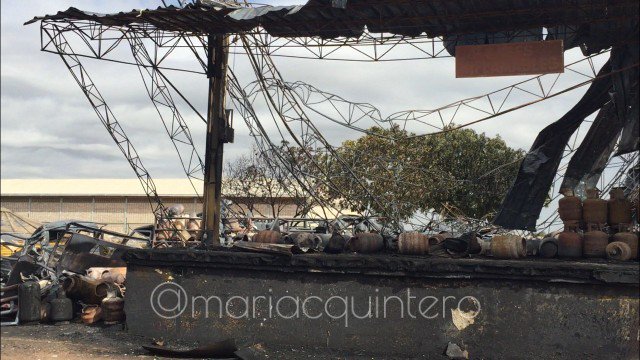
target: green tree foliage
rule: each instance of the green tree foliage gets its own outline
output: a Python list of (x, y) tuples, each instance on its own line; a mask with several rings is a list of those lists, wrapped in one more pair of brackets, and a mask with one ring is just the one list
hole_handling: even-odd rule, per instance
[(379, 214), (392, 215), (398, 219), (408, 218), (416, 211), (440, 210), (445, 205), (455, 207), (467, 216), (475, 218), (488, 218), (496, 211), (514, 179), (525, 151), (510, 148), (500, 137), (491, 138), (469, 129), (462, 129), (429, 136), (411, 138), (412, 134), (396, 126), (390, 129), (370, 128), (368, 134), (356, 140), (345, 141), (338, 150), (339, 156), (352, 167), (356, 177), (336, 173), (331, 180), (338, 185), (340, 191), (328, 191), (345, 206), (355, 211), (364, 211), (367, 207)]

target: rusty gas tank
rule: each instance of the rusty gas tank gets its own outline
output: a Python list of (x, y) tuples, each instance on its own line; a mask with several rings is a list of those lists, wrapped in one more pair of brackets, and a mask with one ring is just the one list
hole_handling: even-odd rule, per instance
[(629, 246), (631, 254), (629, 259), (634, 259), (638, 258), (638, 244), (639, 240), (637, 235), (633, 233), (627, 232), (620, 232), (612, 235), (612, 242), (621, 242), (625, 243)]
[(521, 236), (509, 234), (499, 235), (493, 237), (491, 241), (491, 253), (495, 258), (506, 259), (526, 258), (526, 242)]
[(86, 304), (100, 304), (102, 300), (106, 297), (110, 286), (102, 280), (93, 279), (87, 276), (79, 275), (76, 274), (68, 277), (62, 282), (62, 286), (67, 296), (68, 296), (72, 299), (81, 301)]
[(384, 241), (383, 237), (379, 234), (375, 233), (358, 233), (351, 238), (350, 238), (346, 246), (349, 251), (361, 253), (373, 253), (378, 252), (383, 250), (384, 246)]
[(201, 220), (192, 218), (188, 220), (187, 225), (187, 230), (189, 233), (191, 239), (197, 239), (201, 238)]
[(115, 291), (109, 291), (108, 295), (103, 299), (101, 304), (102, 316), (103, 320), (106, 325), (111, 325), (119, 323), (123, 321), (125, 317), (124, 308), (124, 299), (117, 296), (116, 295)]
[(449, 233), (445, 231), (443, 231), (437, 234), (430, 235), (428, 239), (430, 245), (436, 245), (441, 243), (446, 239), (453, 236)]
[(598, 230), (590, 231), (584, 233), (583, 240), (583, 254), (585, 257), (596, 258), (606, 258), (606, 247), (608, 244), (609, 236), (605, 233)]
[(610, 198), (608, 201), (608, 221), (609, 225), (613, 226), (617, 226), (621, 224), (630, 224), (632, 220), (631, 203), (624, 195), (624, 188), (617, 187), (610, 190)]
[(583, 241), (582, 237), (579, 233), (571, 231), (562, 231), (558, 236), (558, 256), (566, 258), (581, 258), (583, 250)]
[(608, 205), (606, 200), (599, 198), (599, 189), (586, 189), (587, 199), (584, 200), (583, 205), (583, 220), (586, 224), (591, 225), (597, 225), (598, 229), (607, 222)]
[(336, 254), (344, 252), (346, 244), (350, 238), (349, 236), (340, 234), (336, 231), (334, 231), (328, 241), (323, 250), (325, 253), (329, 253)]
[(606, 251), (607, 253), (607, 258), (614, 260), (622, 261), (626, 261), (631, 259), (631, 250), (628, 244), (622, 242), (614, 241), (607, 245)]
[(571, 189), (562, 189), (561, 192), (564, 196), (563, 198), (559, 200), (559, 206), (558, 210), (560, 218), (565, 222), (569, 222), (580, 221), (582, 218), (582, 202), (580, 198), (575, 196)]
[(558, 248), (558, 243), (556, 238), (552, 237), (546, 237), (541, 241), (538, 253), (540, 257), (547, 258), (553, 258), (557, 256)]
[(160, 241), (163, 240), (169, 240), (171, 236), (171, 232), (170, 229), (172, 228), (171, 221), (166, 219), (165, 219), (159, 222), (157, 226), (155, 237), (155, 239)]
[(97, 280), (101, 280), (105, 282), (110, 283), (124, 284), (126, 277), (126, 267), (94, 267), (87, 269), (87, 277)]
[(424, 255), (428, 254), (429, 250), (429, 239), (427, 235), (417, 232), (404, 232), (399, 235), (398, 240), (398, 252), (402, 254), (417, 255)]
[(185, 229), (185, 224), (183, 219), (176, 219), (172, 221), (173, 227), (175, 229), (173, 233), (172, 240), (183, 241), (187, 241), (189, 240), (191, 236), (189, 232)]
[(316, 250), (320, 247), (322, 243), (322, 239), (317, 234), (306, 232), (297, 232), (284, 236), (281, 241), (286, 244), (293, 244), (299, 247), (304, 252), (311, 250)]
[(66, 295), (64, 291), (59, 291), (56, 298), (52, 299), (50, 303), (51, 305), (50, 309), (51, 311), (50, 317), (51, 321), (56, 322), (65, 322), (73, 319), (74, 314), (73, 307), (73, 302)]
[(279, 243), (282, 236), (281, 232), (273, 230), (261, 230), (256, 233), (252, 238), (253, 243), (254, 242), (265, 243), (270, 243), (272, 244)]

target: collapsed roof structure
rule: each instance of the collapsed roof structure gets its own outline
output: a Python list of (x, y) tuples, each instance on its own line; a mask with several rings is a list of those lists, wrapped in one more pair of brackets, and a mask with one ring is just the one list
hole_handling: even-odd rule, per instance
[(3, 207), (0, 210), (1, 221), (0, 224), (0, 232), (8, 234), (31, 235), (40, 225), (40, 224), (32, 220), (23, 217), (16, 214), (10, 210)]
[[(589, 115), (599, 112), (589, 132), (569, 163), (562, 187), (575, 188), (596, 183), (612, 155), (636, 154), (625, 159), (624, 172), (637, 162), (638, 140), (638, 2), (625, 0), (538, 1), (533, 0), (474, 2), (442, 0), (405, 1), (315, 0), (297, 6), (260, 6), (202, 0), (180, 7), (170, 6), (100, 15), (72, 8), (50, 15), (35, 18), (26, 24), (42, 21), (43, 49), (60, 55), (145, 187), (151, 201), (161, 204), (150, 176), (133, 146), (80, 62), (80, 56), (137, 65), (142, 75), (150, 77), (149, 95), (157, 108), (168, 108), (171, 112), (162, 119), (168, 134), (176, 147), (186, 173), (192, 179), (203, 174), (210, 193), (219, 193), (219, 179), (221, 174), (222, 144), (229, 141), (229, 118), (222, 108), (226, 89), (240, 115), (249, 127), (260, 151), (271, 154), (272, 166), (288, 170), (294, 183), (315, 197), (316, 183), (306, 178), (307, 171), (280, 150), (261, 124), (252, 105), (255, 93), (263, 94), (293, 141), (302, 149), (321, 149), (335, 158), (341, 172), (356, 179), (355, 183), (361, 190), (360, 196), (377, 197), (367, 191), (364, 180), (350, 165), (343, 162), (306, 114), (310, 105), (296, 96), (294, 87), (283, 81), (270, 56), (285, 56), (340, 60), (340, 49), (352, 49), (366, 61), (396, 60), (455, 56), (455, 46), (533, 41), (563, 40), (564, 50), (579, 47), (591, 66), (590, 56), (611, 51), (609, 61), (585, 81), (562, 89), (544, 88), (538, 77), (531, 78), (531, 83), (539, 83), (542, 90), (531, 102), (485, 111), (479, 119), (456, 125), (461, 128), (563, 93), (584, 85), (590, 85), (586, 94), (569, 112), (541, 132), (522, 163), (518, 176), (494, 222), (509, 229), (534, 229), (570, 137)], [(162, 62), (178, 47), (189, 48), (210, 80), (209, 111), (205, 119), (162, 72), (176, 69)], [(522, 82), (489, 94), (459, 101), (434, 110), (405, 112), (389, 118), (376, 117), (376, 110), (368, 104), (353, 106), (374, 122), (414, 121), (428, 123), (428, 116), (440, 116), (444, 110), (475, 104), (498, 93), (508, 93), (522, 87)], [(188, 129), (169, 92), (177, 93), (210, 128), (205, 161), (198, 154)], [(243, 50), (249, 58), (258, 79), (251, 89), (242, 85), (226, 65), (226, 51)], [(133, 60), (118, 58), (113, 50), (124, 42), (131, 46)], [(325, 96), (326, 101), (354, 104), (308, 87), (310, 93)], [(349, 116), (347, 120), (335, 120), (350, 129), (363, 130)], [(80, 51), (73, 50), (67, 37), (72, 34), (80, 38)], [(417, 55), (392, 55), (403, 46), (417, 51)], [(149, 51), (141, 39), (151, 39), (153, 51)], [(302, 49), (306, 52), (285, 53), (288, 48)], [(219, 203), (217, 195), (206, 203)], [(639, 187), (636, 177), (631, 187)]]

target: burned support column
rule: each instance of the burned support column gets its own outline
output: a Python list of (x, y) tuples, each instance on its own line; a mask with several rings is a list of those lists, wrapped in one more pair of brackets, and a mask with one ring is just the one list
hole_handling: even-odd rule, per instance
[(206, 150), (205, 159), (203, 224), (206, 237), (205, 241), (207, 245), (215, 244), (220, 234), (221, 213), (220, 213), (223, 158), (223, 145), (228, 140), (226, 135), (227, 125), (224, 106), (225, 102), (226, 70), (228, 55), (227, 43), (229, 38), (224, 35), (208, 35), (208, 62), (207, 75), (209, 79)]

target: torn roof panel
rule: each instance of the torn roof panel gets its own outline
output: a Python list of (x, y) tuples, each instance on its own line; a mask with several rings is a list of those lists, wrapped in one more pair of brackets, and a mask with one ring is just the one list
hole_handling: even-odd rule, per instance
[(309, 0), (305, 5), (285, 6), (263, 6), (248, 8), (237, 8), (214, 2), (199, 2), (179, 8), (173, 6), (108, 14), (100, 14), (83, 11), (73, 8), (50, 15), (36, 17), (27, 24), (41, 20), (69, 22), (80, 21), (90, 21), (104, 25), (138, 30), (154, 28), (159, 30), (205, 34), (239, 33), (249, 31), (260, 26), (274, 36), (286, 37), (317, 36), (324, 38), (347, 37), (356, 37), (363, 33), (366, 27), (370, 32), (414, 36), (425, 33), (431, 37), (479, 32), (492, 32), (564, 25), (579, 25), (602, 22), (610, 23), (614, 28), (629, 21), (637, 21), (639, 5), (638, 0), (611, 0), (607, 1), (587, 0), (570, 1), (534, 0), (518, 0), (472, 1), (455, 0), (381, 1), (351, 0), (347, 1)]

